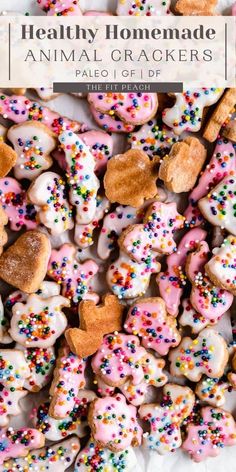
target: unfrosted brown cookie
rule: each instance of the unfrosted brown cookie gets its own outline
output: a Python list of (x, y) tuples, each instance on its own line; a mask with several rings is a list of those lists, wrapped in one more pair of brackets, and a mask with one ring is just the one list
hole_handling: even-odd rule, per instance
[(212, 16), (216, 14), (215, 12), (215, 8), (217, 4), (217, 0), (178, 0), (175, 6), (175, 8), (176, 12), (183, 15), (184, 16)]
[(14, 166), (16, 162), (17, 158), (17, 154), (16, 153), (10, 146), (3, 142), (0, 142), (0, 178), (5, 177), (11, 170)]
[(104, 184), (106, 196), (110, 202), (114, 203), (116, 202), (125, 205), (130, 205), (134, 207), (138, 207), (142, 205), (146, 199), (155, 197), (157, 191), (156, 181), (158, 177), (158, 171), (156, 161), (151, 161), (145, 152), (135, 149), (131, 149), (125, 153), (114, 156), (108, 161), (107, 170), (104, 179)]
[(65, 335), (71, 350), (81, 357), (86, 357), (95, 353), (102, 343), (103, 335), (116, 331), (120, 331), (122, 328), (122, 319), (124, 310), (124, 306), (121, 304), (116, 296), (111, 294), (105, 294), (102, 304), (97, 306), (92, 300), (85, 300), (80, 302), (79, 308), (80, 328), (71, 328), (66, 331)]
[(223, 125), (228, 119), (231, 112), (233, 111), (236, 104), (236, 88), (229, 88), (225, 93), (221, 99), (218, 103), (205, 128), (203, 136), (206, 140), (210, 142), (214, 142), (217, 138)]
[(39, 287), (45, 277), (49, 258), (50, 257), (51, 247), (49, 239), (45, 234), (37, 231), (28, 231), (19, 237), (16, 242), (3, 253), (0, 258), (0, 278), (11, 285), (27, 293), (32, 293), (38, 290)]
[(236, 142), (236, 121), (235, 119), (226, 124), (224, 128), (223, 127), (222, 135), (231, 141)]
[(170, 153), (163, 158), (159, 170), (159, 178), (164, 181), (165, 185), (168, 190), (176, 193), (187, 192), (193, 188), (197, 180), (197, 178), (202, 168), (207, 156), (207, 152), (205, 148), (197, 138), (191, 137), (187, 137), (184, 141), (174, 144), (171, 149)]

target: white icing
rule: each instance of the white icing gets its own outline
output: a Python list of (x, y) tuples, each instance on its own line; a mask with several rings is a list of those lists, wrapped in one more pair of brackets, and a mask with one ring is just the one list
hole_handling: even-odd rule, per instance
[(69, 194), (71, 204), (76, 207), (76, 224), (86, 224), (91, 222), (95, 216), (96, 212), (96, 198), (100, 183), (95, 174), (94, 171), (96, 163), (94, 157), (89, 149), (79, 137), (79, 136), (70, 131), (64, 131), (59, 135), (59, 140), (65, 152), (66, 168), (66, 174), (70, 190)]
[(30, 372), (27, 364), (21, 351), (14, 349), (8, 350), (10, 349), (0, 349), (0, 383), (7, 388), (10, 389), (10, 388), (19, 389), (23, 388), (24, 383), (26, 379), (30, 376)]
[(75, 227), (74, 239), (76, 244), (83, 249), (88, 247), (92, 245), (94, 241), (93, 240), (93, 234), (94, 230), (98, 227), (100, 220), (102, 220), (104, 216), (107, 212), (110, 206), (109, 200), (105, 197), (101, 197), (97, 196), (96, 211), (95, 217), (90, 223), (86, 224), (76, 224)]
[[(205, 374), (212, 378), (220, 377), (223, 373), (224, 369), (228, 361), (227, 346), (224, 338), (211, 328), (205, 328), (200, 333), (198, 337), (194, 340), (188, 337), (183, 337), (179, 346), (171, 351), (169, 355), (170, 365), (170, 371), (172, 375), (179, 376), (184, 376), (195, 383), (201, 379), (202, 374)], [(195, 357), (194, 354), (198, 354)]]
[(20, 414), (21, 414), (21, 409), (19, 403), (20, 400), (28, 394), (29, 393), (25, 390), (18, 390), (10, 391), (10, 390), (3, 387), (1, 387), (0, 396), (0, 427), (3, 427), (8, 425), (9, 421), (9, 415), (12, 416), (16, 416)]
[[(139, 263), (132, 260), (127, 255), (120, 251), (120, 255), (118, 259), (109, 266), (107, 274), (107, 281), (110, 288), (114, 294), (120, 298), (128, 299), (143, 295), (146, 291), (150, 282), (150, 278), (152, 273), (158, 273), (160, 270), (160, 263), (156, 261), (155, 256), (151, 255), (150, 259), (150, 263), (147, 267), (147, 263)], [(117, 281), (117, 272), (119, 276)], [(130, 277), (130, 273), (132, 273), (132, 277)]]
[(68, 229), (72, 229), (74, 225), (71, 209), (65, 195), (65, 183), (60, 175), (53, 172), (45, 172), (34, 181), (28, 192), (29, 199), (36, 207), (38, 211), (38, 216), (40, 220), (50, 231), (52, 235), (60, 234)]
[(52, 160), (49, 155), (55, 147), (55, 140), (45, 126), (32, 122), (27, 122), (25, 123), (13, 126), (9, 130), (7, 136), (11, 142), (17, 154), (17, 160), (14, 169), (14, 174), (17, 179), (21, 179), (25, 178), (31, 180), (33, 180), (45, 170), (52, 166)]
[(176, 101), (174, 107), (165, 109), (163, 113), (163, 122), (168, 126), (178, 135), (185, 131), (197, 132), (201, 129), (203, 111), (205, 107), (212, 105), (218, 101), (225, 90), (221, 88), (217, 89), (213, 88), (195, 88), (197, 89), (186, 90), (182, 93), (175, 93)]
[(230, 233), (236, 236), (236, 174), (231, 174), (227, 176), (215, 187), (211, 190), (207, 196), (201, 199), (198, 203), (198, 205), (205, 218), (214, 226), (219, 226), (224, 229), (225, 229)]
[(39, 347), (46, 348), (54, 345), (56, 340), (64, 331), (67, 325), (67, 319), (63, 312), (61, 311), (62, 307), (67, 307), (70, 305), (69, 300), (61, 296), (55, 296), (47, 299), (43, 299), (32, 293), (28, 298), (26, 303), (16, 303), (12, 309), (13, 315), (11, 319), (10, 334), (15, 341), (27, 347)]

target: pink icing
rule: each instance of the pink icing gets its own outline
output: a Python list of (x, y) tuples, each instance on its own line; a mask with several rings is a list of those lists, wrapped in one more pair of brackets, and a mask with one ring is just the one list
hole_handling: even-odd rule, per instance
[(76, 256), (76, 248), (71, 244), (66, 243), (58, 250), (52, 250), (48, 266), (48, 275), (59, 284), (62, 285), (62, 293), (65, 297), (70, 299), (75, 305), (87, 296), (90, 281), (97, 272), (98, 270), (98, 265), (92, 260), (88, 260), (80, 264)]
[(185, 263), (188, 252), (195, 249), (196, 243), (204, 239), (207, 234), (205, 230), (198, 229), (191, 230), (183, 237), (178, 246), (176, 252), (168, 256), (166, 260), (167, 266), (167, 272), (161, 272), (157, 277), (157, 282), (161, 296), (165, 302), (168, 313), (173, 316), (177, 316), (181, 297), (182, 296), (184, 287), (186, 283), (186, 276), (184, 270)]
[(44, 445), (44, 437), (40, 432), (35, 429), (23, 428), (19, 429), (7, 428), (2, 428), (0, 431), (0, 464), (3, 464), (4, 461), (9, 458), (15, 458), (23, 456), (26, 456), (28, 451), (34, 448), (38, 448)]
[(182, 446), (185, 451), (187, 451), (195, 462), (200, 462), (204, 460), (208, 457), (215, 457), (219, 455), (222, 448), (226, 446), (232, 446), (236, 444), (236, 427), (234, 419), (230, 413), (218, 408), (204, 407), (201, 411), (201, 423), (196, 425), (192, 423), (189, 424), (187, 431), (187, 437)]
[[(95, 159), (96, 163), (95, 168), (95, 172), (99, 174), (105, 171), (108, 159), (112, 156), (113, 150), (113, 140), (111, 136), (107, 133), (100, 131), (91, 130), (78, 135), (81, 140), (89, 147), (91, 152)], [(66, 171), (66, 167), (65, 154), (61, 148), (57, 148), (52, 154), (62, 169)]]
[(195, 310), (201, 314), (206, 319), (213, 323), (216, 321), (229, 309), (233, 302), (233, 295), (222, 288), (215, 287), (209, 279), (204, 270), (204, 267), (208, 260), (209, 250), (208, 244), (203, 240), (200, 244), (198, 249), (190, 255), (187, 273), (189, 278), (193, 284), (192, 290), (190, 296), (190, 300)]
[(150, 298), (145, 301), (145, 299), (141, 300), (132, 306), (129, 310), (124, 327), (127, 332), (140, 336), (142, 339), (142, 345), (146, 348), (152, 349), (162, 356), (167, 354), (170, 348), (177, 346), (181, 339), (177, 329), (175, 321), (167, 315), (163, 300), (159, 298)]
[(236, 16), (236, 3), (234, 3), (232, 7), (232, 16)]
[(122, 122), (116, 115), (111, 116), (109, 115), (96, 110), (95, 107), (90, 105), (90, 110), (93, 117), (97, 124), (103, 129), (108, 132), (113, 132), (122, 133), (120, 132), (129, 133), (135, 130), (133, 125)]
[(34, 102), (30, 100), (24, 96), (16, 95), (8, 96), (4, 94), (0, 96), (0, 114), (3, 118), (8, 119), (16, 123), (21, 123), (27, 121), (34, 121), (42, 123), (49, 127), (56, 135), (60, 134), (61, 130), (65, 128), (70, 130), (77, 131), (80, 129), (80, 123), (73, 121), (61, 116), (57, 113), (53, 111), (41, 104)]
[(147, 122), (154, 115), (158, 105), (157, 94), (153, 93), (88, 93), (88, 102), (97, 110), (103, 113), (106, 113), (112, 116), (117, 114), (122, 121), (136, 125)]
[(231, 171), (236, 169), (236, 163), (235, 146), (231, 142), (224, 138), (220, 138), (217, 142), (213, 155), (209, 163), (206, 167), (201, 176), (198, 184), (189, 195), (189, 204), (185, 212), (186, 224), (191, 226), (196, 225), (200, 225), (203, 220), (203, 217), (197, 205), (198, 200), (203, 197), (225, 177)]
[(37, 0), (37, 2), (40, 8), (49, 16), (80, 16), (83, 14), (82, 13), (79, 6), (79, 0), (53, 0), (55, 1), (47, 0)]
[(109, 385), (123, 385), (127, 379), (131, 377), (134, 385), (139, 384), (144, 379), (144, 375), (142, 367), (142, 360), (146, 353), (145, 349), (141, 347), (138, 337), (124, 334), (111, 334), (104, 337), (103, 342), (92, 360), (92, 365), (93, 371), (103, 379)]
[[(142, 367), (145, 378), (140, 384), (134, 385), (130, 378), (125, 384), (119, 386), (119, 389), (129, 402), (135, 406), (138, 406), (145, 403), (150, 386), (155, 387), (162, 387), (168, 380), (167, 376), (163, 373), (163, 369), (165, 365), (165, 360), (157, 358), (148, 352), (147, 352), (145, 357), (142, 360)], [(97, 377), (98, 391), (101, 396), (109, 396), (114, 394), (115, 388), (108, 385), (98, 376)]]
[(129, 256), (134, 260), (138, 262), (145, 262), (150, 255), (150, 251), (156, 251), (163, 254), (169, 254), (173, 252), (176, 246), (173, 236), (176, 230), (182, 228), (183, 226), (184, 217), (177, 212), (176, 203), (169, 203), (167, 204), (159, 202), (154, 202), (149, 208), (144, 219), (144, 224), (135, 225), (126, 235), (122, 240), (122, 247)]
[(15, 179), (10, 177), (0, 179), (0, 202), (8, 217), (10, 225), (10, 228), (14, 231), (18, 231), (25, 226), (28, 230), (35, 229), (37, 225), (36, 220), (36, 211), (34, 205), (27, 203), (27, 194), (22, 188), (21, 184)]
[(57, 361), (57, 367), (54, 375), (54, 379), (49, 393), (53, 396), (53, 415), (57, 418), (63, 418), (67, 417), (73, 408), (76, 402), (76, 397), (80, 389), (84, 388), (85, 384), (85, 378), (84, 373), (86, 365), (86, 361), (78, 356), (72, 353), (66, 344), (63, 348)]
[(95, 401), (93, 409), (93, 435), (95, 440), (108, 447), (112, 447), (117, 451), (122, 450), (132, 445), (141, 445), (142, 430), (137, 421), (137, 413), (136, 408), (132, 405), (127, 405), (125, 397), (120, 394), (118, 394), (113, 397), (106, 397)]

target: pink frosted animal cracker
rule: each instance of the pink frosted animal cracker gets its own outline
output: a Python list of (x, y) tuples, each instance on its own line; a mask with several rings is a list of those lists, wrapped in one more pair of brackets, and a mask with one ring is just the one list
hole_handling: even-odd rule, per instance
[(39, 448), (44, 446), (44, 435), (35, 429), (29, 428), (13, 429), (12, 427), (0, 429), (0, 464), (2, 464), (8, 459), (23, 457), (27, 456), (28, 452), (34, 448)]
[(215, 319), (210, 319), (205, 317), (201, 314), (196, 311), (192, 305), (190, 299), (185, 299), (182, 301), (182, 305), (183, 311), (181, 315), (178, 320), (181, 326), (190, 326), (192, 331), (192, 333), (196, 334), (209, 325), (213, 325), (218, 321)]
[(158, 99), (156, 93), (97, 93), (88, 93), (88, 102), (98, 111), (112, 116), (117, 115), (123, 122), (133, 125), (140, 125), (145, 123), (155, 116), (158, 106)]
[(141, 126), (140, 130), (131, 132), (128, 136), (128, 141), (132, 149), (138, 149), (143, 151), (147, 153), (149, 157), (153, 158), (155, 156), (165, 156), (169, 151), (173, 144), (177, 142), (178, 138), (173, 131), (164, 125), (161, 124), (154, 119), (149, 121), (145, 124)]
[(76, 224), (75, 227), (74, 239), (77, 245), (82, 249), (86, 248), (90, 246), (94, 243), (94, 236), (93, 234), (95, 229), (99, 228), (100, 222), (108, 211), (110, 207), (110, 203), (106, 197), (97, 195), (96, 202), (96, 213), (94, 219), (90, 223), (86, 224)]
[(28, 190), (28, 197), (30, 201), (35, 207), (37, 211), (37, 215), (41, 223), (47, 227), (52, 235), (59, 235), (65, 231), (72, 229), (74, 225), (71, 206), (69, 204), (66, 197), (66, 187), (65, 182), (59, 174), (52, 172), (45, 172), (36, 178)]
[(100, 184), (94, 172), (95, 168), (95, 160), (90, 150), (79, 137), (79, 136), (70, 131), (65, 131), (60, 134), (59, 139), (61, 146), (65, 153), (67, 182), (70, 190), (69, 193), (70, 202), (76, 209), (76, 220), (77, 224), (86, 224), (92, 221), (96, 212), (96, 198), (98, 189)]
[(209, 192), (207, 196), (201, 199), (198, 203), (201, 213), (204, 215), (205, 219), (215, 226), (219, 226), (223, 229), (225, 229), (230, 233), (236, 236), (236, 172), (232, 171), (215, 187)]
[[(119, 389), (129, 402), (135, 406), (138, 406), (146, 402), (148, 395), (150, 387), (155, 387), (159, 388), (163, 386), (168, 380), (167, 376), (163, 373), (163, 369), (165, 365), (165, 361), (159, 358), (155, 358), (153, 355), (148, 352), (147, 351), (145, 357), (143, 357), (141, 365), (143, 370), (144, 378), (141, 382), (136, 385), (133, 383), (132, 379), (127, 380), (124, 384), (119, 386)], [(98, 391), (101, 396), (109, 396), (114, 394), (115, 388), (108, 385), (98, 376), (96, 376), (96, 381), (95, 381), (98, 385)]]
[(172, 452), (181, 446), (182, 442), (180, 427), (183, 422), (190, 414), (194, 406), (195, 396), (190, 388), (172, 384), (166, 384), (163, 389), (163, 401), (159, 404), (150, 404), (142, 405), (139, 409), (139, 415), (143, 421), (144, 420), (150, 423), (150, 432), (144, 434), (144, 446), (163, 455)]
[(156, 358), (151, 354), (148, 351), (142, 362), (142, 366), (144, 374), (144, 379), (139, 385), (134, 385), (130, 379), (123, 385), (119, 387), (120, 390), (129, 402), (135, 406), (139, 406), (147, 401), (149, 391), (149, 387), (154, 387), (159, 388), (163, 386), (168, 380), (167, 376), (163, 373), (163, 369), (165, 365), (165, 360), (158, 358)]
[(81, 16), (82, 14), (81, 10), (79, 6), (79, 0), (54, 0), (52, 3), (51, 0), (37, 0), (37, 2), (40, 8), (49, 16)]
[(214, 250), (214, 254), (207, 264), (205, 265), (205, 269), (207, 274), (210, 278), (213, 283), (222, 288), (229, 291), (234, 295), (236, 295), (236, 237), (229, 235), (224, 241), (221, 247)]
[(101, 112), (96, 110), (95, 107), (90, 105), (90, 111), (95, 121), (104, 131), (108, 132), (125, 133), (129, 133), (133, 131), (135, 127), (132, 125), (124, 122), (119, 119), (118, 116), (105, 114)]
[(85, 378), (84, 374), (86, 363), (84, 360), (71, 352), (68, 345), (64, 344), (59, 351), (53, 379), (49, 392), (52, 397), (49, 409), (49, 415), (56, 419), (62, 419), (67, 417), (76, 404), (76, 400), (79, 390), (84, 388), (85, 384)]
[(206, 273), (204, 267), (208, 260), (209, 250), (208, 244), (203, 240), (199, 245), (195, 252), (191, 253), (187, 258), (186, 267), (186, 272), (188, 277), (193, 285), (190, 296), (190, 300), (195, 310), (201, 314), (205, 319), (209, 320), (208, 324), (213, 324), (217, 322), (225, 312), (229, 309), (233, 302), (233, 295), (229, 292), (213, 285)]
[(21, 123), (27, 121), (39, 122), (45, 125), (53, 131), (57, 135), (61, 134), (62, 129), (66, 129), (76, 131), (80, 130), (80, 123), (73, 121), (61, 116), (57, 113), (42, 105), (36, 102), (31, 101), (27, 97), (19, 95), (14, 95), (10, 96), (3, 94), (0, 97), (0, 114), (4, 119), (8, 119), (16, 123)]
[(124, 396), (118, 393), (117, 395), (94, 400), (90, 406), (88, 418), (89, 425), (92, 431), (92, 435), (94, 439), (99, 446), (106, 447), (114, 452), (119, 452), (130, 446), (138, 446), (141, 444), (142, 430), (137, 421), (137, 413), (136, 408), (132, 405), (128, 405)]
[(30, 294), (26, 303), (16, 303), (12, 309), (13, 315), (10, 322), (10, 329), (9, 331), (12, 339), (27, 347), (35, 347), (46, 348), (51, 347), (55, 344), (56, 340), (65, 330), (67, 326), (67, 321), (66, 317), (62, 311), (62, 308), (70, 306), (70, 301), (66, 298), (61, 296), (57, 296), (46, 299), (42, 299), (38, 295)]
[(56, 144), (54, 134), (49, 128), (42, 124), (29, 121), (25, 122), (25, 123), (12, 126), (8, 131), (7, 137), (12, 144), (17, 154), (17, 161), (14, 167), (14, 174), (17, 179), (21, 179), (25, 178), (31, 180), (33, 180), (44, 171), (51, 167), (52, 161), (50, 154), (54, 149)]
[(236, 169), (236, 162), (235, 147), (231, 142), (224, 138), (219, 138), (216, 145), (212, 158), (201, 175), (198, 183), (189, 196), (189, 204), (185, 212), (186, 224), (192, 226), (201, 224), (203, 220), (203, 217), (197, 205), (198, 201), (202, 198), (227, 175), (232, 171)]
[(181, 342), (178, 347), (172, 350), (169, 355), (170, 365), (170, 374), (176, 376), (184, 376), (192, 382), (198, 382), (204, 373), (211, 378), (219, 378), (223, 375), (225, 367), (228, 361), (228, 352), (226, 343), (223, 337), (211, 328), (204, 328), (196, 339), (192, 339), (189, 337), (183, 337)]
[(219, 408), (205, 407), (201, 409), (201, 416), (198, 424), (190, 423), (187, 427), (187, 438), (183, 443), (182, 447), (191, 457), (196, 462), (200, 462), (210, 457), (215, 457), (219, 455), (221, 450), (226, 446), (232, 446), (236, 444), (236, 426), (233, 417), (230, 413)]
[(171, 108), (166, 108), (163, 112), (163, 122), (173, 130), (178, 136), (185, 131), (197, 132), (201, 128), (203, 112), (205, 107), (215, 104), (224, 92), (224, 88), (198, 88), (196, 89), (186, 90), (182, 93), (175, 93), (176, 100), (175, 105)]
[(48, 273), (49, 277), (56, 281), (62, 288), (62, 295), (69, 299), (75, 306), (81, 300), (89, 297), (89, 284), (91, 280), (98, 271), (98, 265), (92, 260), (88, 260), (82, 263), (79, 262), (76, 256), (76, 248), (71, 244), (66, 243), (58, 250), (52, 250), (48, 266)]
[(77, 393), (75, 404), (73, 408), (67, 417), (62, 419), (55, 419), (49, 415), (49, 402), (43, 403), (33, 411), (33, 424), (39, 431), (43, 433), (46, 439), (52, 441), (58, 441), (72, 434), (76, 435), (80, 438), (86, 436), (88, 423), (87, 422), (87, 415), (90, 402), (96, 398), (96, 394), (89, 390), (82, 390)]
[(117, 15), (122, 16), (130, 16), (128, 15), (135, 16), (158, 16), (169, 15), (171, 14), (170, 7), (170, 0), (165, 1), (159, 0), (148, 0), (144, 2), (140, 2), (139, 0), (118, 0), (117, 10), (116, 11)]
[(219, 407), (223, 406), (226, 400), (225, 398), (225, 394), (229, 389), (230, 386), (228, 382), (223, 382), (225, 381), (215, 378), (215, 379), (207, 377), (203, 377), (196, 387), (195, 392), (198, 397), (201, 400), (207, 403), (212, 406)]
[(89, 147), (95, 159), (95, 172), (100, 173), (105, 171), (107, 162), (109, 158), (113, 155), (113, 139), (111, 135), (102, 131), (98, 130), (90, 130), (79, 135), (80, 137), (87, 147)]
[[(2, 472), (20, 471), (29, 472), (36, 472), (43, 471), (43, 469), (48, 472), (63, 472), (69, 468), (73, 463), (80, 449), (80, 442), (74, 435), (73, 437), (55, 444), (51, 444), (44, 448), (31, 450), (27, 455), (27, 457), (18, 457), (4, 462)], [(37, 446), (36, 443), (33, 447)]]
[(116, 333), (114, 334), (109, 334), (103, 338), (103, 342), (97, 352), (93, 357), (92, 362), (92, 368), (95, 374), (99, 376), (106, 383), (111, 386), (118, 387), (131, 378), (134, 385), (141, 383), (144, 379), (144, 375), (142, 365), (143, 359), (146, 355), (146, 350), (140, 346), (140, 342), (137, 336)]
[(160, 272), (157, 277), (157, 282), (161, 297), (165, 300), (167, 310), (169, 314), (175, 317), (178, 315), (180, 300), (186, 283), (185, 264), (188, 253), (196, 248), (196, 244), (207, 236), (207, 232), (201, 229), (194, 229), (189, 231), (183, 237), (178, 245), (176, 252), (168, 256), (166, 260), (167, 268), (166, 272)]
[(0, 395), (0, 428), (8, 426), (10, 417), (19, 415), (23, 412), (18, 402), (28, 394), (27, 390), (18, 389), (20, 390), (8, 389), (0, 383), (1, 388)]
[(163, 254), (170, 254), (174, 251), (176, 244), (173, 238), (175, 231), (183, 227), (184, 217), (177, 212), (176, 203), (170, 203), (166, 204), (161, 202), (154, 202), (148, 209), (144, 219), (144, 224), (131, 225), (122, 233), (119, 240), (119, 244), (122, 250), (137, 262), (145, 262), (150, 255), (151, 250)]
[(31, 392), (37, 392), (39, 391), (50, 382), (53, 372), (55, 366), (56, 358), (55, 349), (54, 347), (42, 348), (38, 347), (32, 348), (28, 348), (23, 346), (19, 344), (16, 344), (16, 349), (22, 351), (30, 372), (30, 376), (26, 379), (25, 378), (24, 387), (25, 389)]
[(148, 257), (146, 262), (139, 263), (133, 260), (121, 251), (119, 258), (109, 266), (107, 274), (107, 282), (112, 292), (120, 299), (126, 299), (135, 298), (144, 294), (149, 286), (151, 275), (160, 271), (161, 266), (152, 252)]
[(35, 229), (37, 225), (36, 220), (36, 211), (35, 206), (27, 202), (27, 196), (21, 185), (17, 180), (10, 177), (0, 179), (0, 202), (8, 217), (10, 228), (14, 231), (18, 231), (25, 226), (27, 230)]
[(171, 347), (175, 347), (179, 344), (181, 337), (176, 327), (176, 320), (167, 314), (165, 302), (160, 297), (152, 298), (143, 298), (134, 303), (129, 310), (124, 326), (125, 330), (129, 333), (140, 336), (142, 345), (146, 348), (152, 349), (162, 356), (166, 355)]

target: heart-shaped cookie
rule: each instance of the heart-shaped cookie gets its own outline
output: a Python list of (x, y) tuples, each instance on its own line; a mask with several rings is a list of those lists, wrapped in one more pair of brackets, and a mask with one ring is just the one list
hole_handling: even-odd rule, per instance
[(49, 238), (43, 233), (36, 231), (28, 231), (19, 237), (16, 242), (3, 253), (0, 258), (0, 277), (6, 282), (27, 293), (32, 293), (37, 291), (46, 274), (48, 261), (50, 256), (51, 248)]
[(104, 179), (105, 194), (109, 201), (113, 203), (117, 202), (123, 205), (130, 205), (133, 207), (139, 207), (143, 204), (145, 199), (156, 197), (157, 191), (156, 181), (158, 176), (158, 171), (156, 163), (159, 159), (151, 161), (146, 153), (140, 150), (132, 149), (125, 153), (116, 155), (109, 160), (107, 164), (107, 170)]

